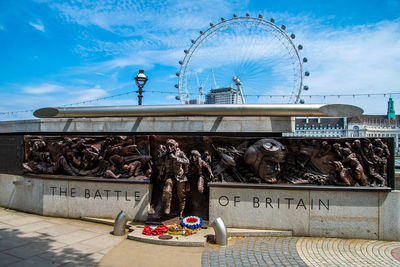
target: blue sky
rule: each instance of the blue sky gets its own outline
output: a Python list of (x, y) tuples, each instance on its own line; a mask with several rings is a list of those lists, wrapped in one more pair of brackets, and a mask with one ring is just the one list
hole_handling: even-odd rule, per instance
[[(312, 74), (303, 81), (311, 88), (303, 94), (317, 95), (400, 92), (400, 0), (380, 1), (303, 1), (224, 1), (220, 0), (206, 1), (68, 1), (27, 0), (21, 1), (1, 0), (0, 8), (0, 120), (28, 119), (33, 117), (31, 110), (47, 106), (80, 105), (137, 105), (137, 94), (129, 94), (108, 98), (117, 95), (131, 92), (136, 89), (133, 79), (139, 69), (144, 69), (150, 80), (145, 87), (144, 104), (178, 104), (175, 98), (178, 92), (174, 85), (178, 82), (175, 74), (179, 69), (178, 61), (184, 58), (183, 50), (189, 48), (191, 39), (198, 37), (200, 30), (206, 30), (211, 22), (217, 23), (221, 17), (230, 18), (235, 13), (243, 17), (248, 11), (253, 17), (261, 14), (268, 19), (273, 17), (277, 25), (286, 24), (286, 33), (296, 33), (295, 45), (302, 43), (301, 57), (307, 57), (309, 61), (303, 67)], [(361, 106), (367, 114), (382, 114), (386, 112), (388, 96), (362, 97), (304, 97), (305, 103), (349, 103)], [(264, 75), (242, 77), (244, 94), (290, 94), (287, 88), (264, 88)], [(265, 51), (260, 54), (259, 64), (250, 61), (245, 70), (254, 70), (261, 74), (268, 69), (261, 59)], [(287, 100), (275, 98), (249, 98), (247, 102), (278, 102)], [(213, 86), (209, 74), (203, 76), (199, 73), (200, 82), (206, 83), (205, 92)], [(249, 57), (249, 46), (237, 47), (233, 50), (227, 46), (225, 50), (240, 51)], [(263, 31), (252, 32), (259, 43), (265, 45), (262, 37)], [(215, 64), (220, 59), (215, 53), (210, 55), (208, 64)], [(400, 112), (400, 95), (393, 95), (396, 110)], [(217, 43), (224, 44), (225, 35), (215, 37)], [(105, 97), (106, 99), (87, 103), (73, 104)], [(228, 86), (226, 81), (218, 80), (219, 86)], [(252, 48), (251, 53), (257, 56), (258, 50)], [(196, 87), (196, 80), (192, 77), (192, 86)], [(198, 57), (199, 67), (204, 62)], [(269, 48), (263, 45), (259, 51)], [(216, 68), (216, 78), (220, 77)], [(16, 111), (29, 111), (9, 114)]]

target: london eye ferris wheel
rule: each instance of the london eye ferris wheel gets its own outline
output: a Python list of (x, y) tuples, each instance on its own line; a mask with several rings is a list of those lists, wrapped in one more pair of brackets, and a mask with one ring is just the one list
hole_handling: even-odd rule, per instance
[[(248, 13), (244, 17), (240, 17), (235, 14), (233, 18), (227, 19), (221, 18), (220, 22), (214, 24), (210, 22), (210, 27), (200, 33), (196, 39), (192, 39), (190, 47), (184, 50), (184, 58), (179, 61), (180, 69), (176, 74), (178, 78), (178, 82), (175, 86), (178, 90), (177, 100), (183, 104), (194, 103), (204, 103), (205, 95), (212, 93), (211, 89), (226, 88), (232, 88), (238, 95), (242, 103), (305, 103), (300, 97), (303, 90), (308, 90), (308, 86), (303, 84), (304, 76), (309, 76), (309, 72), (303, 70), (303, 63), (307, 63), (307, 58), (301, 57), (300, 53), (303, 48), (301, 44), (294, 44), (295, 34), (287, 34), (285, 25), (278, 26), (273, 19), (267, 20), (261, 15), (252, 18)], [(271, 97), (278, 95), (283, 97)]]

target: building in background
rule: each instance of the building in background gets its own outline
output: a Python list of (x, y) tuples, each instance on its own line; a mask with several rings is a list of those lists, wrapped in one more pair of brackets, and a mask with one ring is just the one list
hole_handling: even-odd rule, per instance
[(306, 118), (295, 118), (295, 131), (291, 133), (284, 133), (283, 136), (302, 137), (352, 137), (356, 138), (361, 137), (393, 137), (394, 139), (396, 152), (400, 152), (400, 115), (395, 115), (394, 102), (391, 97), (388, 102), (388, 108), (387, 115), (362, 115), (357, 117), (341, 118), (310, 117)]
[(206, 96), (205, 104), (243, 104), (239, 89), (236, 89), (229, 87), (228, 88), (212, 89), (210, 91)]

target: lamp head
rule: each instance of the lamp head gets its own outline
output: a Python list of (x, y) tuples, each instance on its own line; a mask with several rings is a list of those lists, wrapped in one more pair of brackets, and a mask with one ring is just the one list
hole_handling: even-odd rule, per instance
[(145, 75), (144, 70), (139, 70), (138, 74), (136, 75), (134, 79), (135, 79), (137, 86), (139, 86), (143, 87), (146, 83), (148, 81), (148, 77)]

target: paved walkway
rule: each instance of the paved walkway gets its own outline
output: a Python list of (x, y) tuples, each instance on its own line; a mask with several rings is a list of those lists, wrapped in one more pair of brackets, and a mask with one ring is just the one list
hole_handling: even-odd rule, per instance
[(199, 247), (179, 247), (156, 245), (127, 240), (126, 236), (118, 237), (111, 235), (112, 227), (104, 225), (77, 220), (48, 217), (24, 213), (0, 208), (0, 266), (158, 266), (400, 266), (400, 242), (389, 242), (373, 240), (326, 238), (274, 237), (231, 238), (226, 247), (222, 247), (208, 244), (205, 248)]
[(251, 238), (233, 238), (226, 247), (211, 246), (206, 248), (202, 256), (202, 267), (213, 266), (400, 266), (400, 261), (396, 259), (393, 255), (400, 255), (400, 242), (389, 242), (372, 240), (352, 239), (322, 238), (273, 237), (255, 237)]
[(95, 266), (100, 260), (109, 250), (122, 241), (126, 237), (117, 237), (109, 234), (113, 227), (78, 220), (57, 218), (41, 216), (8, 210), (0, 207), (0, 266), (78, 266)]

